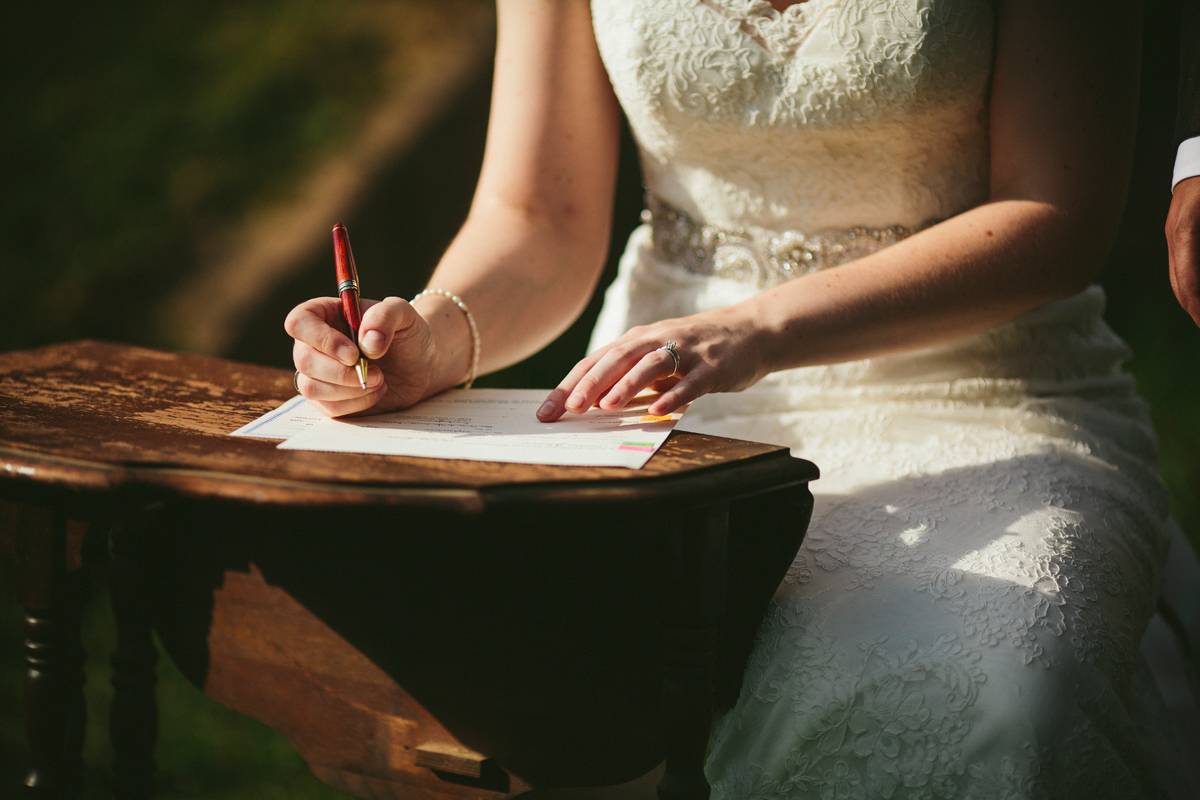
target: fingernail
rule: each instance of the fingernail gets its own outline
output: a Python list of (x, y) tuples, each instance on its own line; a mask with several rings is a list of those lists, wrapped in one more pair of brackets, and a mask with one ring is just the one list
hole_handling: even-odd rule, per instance
[(369, 353), (373, 355), (380, 355), (384, 347), (385, 339), (383, 334), (376, 330), (372, 330), (365, 333), (362, 340), (363, 348)]
[(335, 353), (337, 360), (345, 365), (352, 366), (358, 361), (360, 356), (357, 348), (350, 345), (341, 345), (336, 348)]
[(545, 418), (551, 416), (554, 412), (556, 408), (555, 404), (552, 399), (547, 399), (540, 407), (537, 412), (537, 416), (540, 418)]
[(583, 410), (586, 406), (586, 398), (582, 393), (576, 392), (570, 396), (566, 404), (567, 407), (572, 410)]

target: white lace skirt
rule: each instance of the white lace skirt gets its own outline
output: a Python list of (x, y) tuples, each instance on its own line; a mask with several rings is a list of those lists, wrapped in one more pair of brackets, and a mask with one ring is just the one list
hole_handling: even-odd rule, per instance
[[(707, 770), (717, 798), (1157, 797), (1176, 793), (1170, 741), (1157, 740), (1144, 719), (1156, 696), (1140, 671), (1137, 646), (1154, 608), (1166, 546), (1167, 493), (1157, 475), (1156, 446), (1146, 409), (1119, 366), (1129, 351), (1102, 320), (1104, 293), (1097, 286), (966, 339), (922, 351), (851, 363), (777, 372), (743, 393), (704, 396), (685, 415), (681, 428), (789, 446), (822, 469), (810, 531), (759, 632), (740, 700), (717, 721)], [(689, 273), (654, 259), (645, 227), (634, 233), (592, 339), (595, 347), (638, 324), (736, 303), (754, 293), (753, 286)]]

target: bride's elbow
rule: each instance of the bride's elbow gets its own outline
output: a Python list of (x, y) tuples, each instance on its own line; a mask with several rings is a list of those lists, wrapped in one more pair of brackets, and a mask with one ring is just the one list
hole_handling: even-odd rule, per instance
[(1122, 208), (1107, 198), (1034, 199), (1026, 198), (994, 198), (993, 202), (1016, 201), (1015, 214), (1011, 218), (1024, 233), (1015, 240), (1025, 239), (1024, 251), (1034, 284), (1052, 300), (1081, 292), (1095, 282), (1106, 262), (1115, 240)]
[(1060, 210), (1047, 232), (1047, 258), (1043, 261), (1048, 269), (1048, 287), (1057, 298), (1076, 294), (1086, 289), (1096, 281), (1107, 261), (1116, 237), (1120, 212), (1105, 208)]

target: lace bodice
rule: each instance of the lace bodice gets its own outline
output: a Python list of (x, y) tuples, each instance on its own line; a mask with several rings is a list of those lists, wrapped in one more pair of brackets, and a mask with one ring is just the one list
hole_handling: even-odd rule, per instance
[(647, 189), (699, 220), (719, 225), (755, 225), (770, 229), (809, 231), (899, 225), (913, 227), (960, 212), (985, 198), (987, 189), (986, 101), (992, 51), (992, 7), (988, 0), (809, 0), (777, 13), (765, 0), (593, 0), (593, 19), (601, 54), (640, 146)]

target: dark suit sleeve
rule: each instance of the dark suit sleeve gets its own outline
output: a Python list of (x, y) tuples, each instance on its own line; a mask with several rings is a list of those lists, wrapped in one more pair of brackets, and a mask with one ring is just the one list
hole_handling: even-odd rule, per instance
[(1177, 144), (1185, 139), (1200, 135), (1200, 57), (1200, 0), (1182, 0), (1180, 63), (1180, 79), (1175, 140)]

